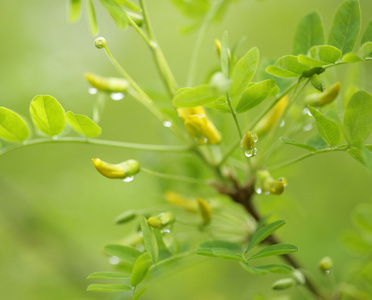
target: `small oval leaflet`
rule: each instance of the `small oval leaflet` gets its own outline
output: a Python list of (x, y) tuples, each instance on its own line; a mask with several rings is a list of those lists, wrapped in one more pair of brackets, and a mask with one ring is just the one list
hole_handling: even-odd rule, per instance
[(151, 255), (150, 253), (146, 252), (139, 257), (134, 265), (131, 278), (130, 279), (130, 285), (134, 287), (135, 287), (140, 283), (141, 283), (147, 274), (152, 264), (152, 260)]
[(22, 142), (28, 138), (29, 134), (29, 129), (27, 124), (21, 116), (14, 112), (4, 107), (0, 107), (0, 138), (6, 141), (11, 142)]
[(50, 136), (58, 135), (64, 130), (66, 122), (65, 113), (64, 109), (61, 105), (54, 97), (47, 95), (39, 95), (35, 96), (31, 102), (30, 108), (30, 112), (33, 122), (38, 129), (42, 132)]
[(66, 112), (66, 117), (67, 121), (72, 128), (77, 132), (87, 137), (95, 137), (100, 135), (102, 130), (100, 126), (99, 126), (93, 121), (88, 117), (84, 115), (76, 114), (70, 111)]

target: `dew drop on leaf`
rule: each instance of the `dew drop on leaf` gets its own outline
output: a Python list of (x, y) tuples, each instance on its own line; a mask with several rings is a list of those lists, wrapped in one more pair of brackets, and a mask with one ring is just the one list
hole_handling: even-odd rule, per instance
[(172, 122), (168, 121), (164, 121), (163, 124), (163, 126), (168, 127), (168, 128), (172, 126)]

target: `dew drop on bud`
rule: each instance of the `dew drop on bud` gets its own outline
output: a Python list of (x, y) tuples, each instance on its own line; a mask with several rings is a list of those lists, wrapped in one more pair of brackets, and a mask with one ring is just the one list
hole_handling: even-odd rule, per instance
[(246, 157), (250, 157), (255, 156), (257, 152), (257, 148), (252, 148), (254, 149), (246, 150), (245, 149), (244, 153)]
[(110, 96), (112, 100), (118, 101), (123, 99), (124, 98), (124, 94), (122, 93), (111, 93)]
[(285, 125), (285, 121), (283, 119), (280, 124), (280, 127), (284, 127)]
[(134, 180), (134, 176), (130, 176), (125, 178), (124, 177), (123, 182), (130, 182)]
[(99, 91), (95, 88), (89, 88), (88, 91), (89, 94), (93, 95), (97, 93)]
[(164, 121), (163, 123), (163, 127), (164, 126), (169, 128), (170, 127), (172, 127), (172, 122), (168, 121)]
[(107, 41), (106, 43), (106, 39), (102, 37), (99, 37), (95, 39), (95, 44), (96, 48), (101, 49), (105, 47), (106, 47)]
[(115, 265), (119, 264), (120, 263), (120, 259), (118, 257), (114, 256), (112, 256), (111, 258), (110, 256), (109, 262), (110, 264)]
[(164, 229), (160, 231), (162, 232), (160, 233), (168, 233), (172, 232), (168, 229)]

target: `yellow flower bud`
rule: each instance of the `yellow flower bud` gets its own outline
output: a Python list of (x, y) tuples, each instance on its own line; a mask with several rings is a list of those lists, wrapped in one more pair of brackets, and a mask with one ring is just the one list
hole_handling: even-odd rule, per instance
[(282, 97), (278, 102), (267, 114), (264, 118), (262, 118), (260, 122), (255, 126), (254, 131), (258, 134), (256, 135), (261, 136), (270, 131), (274, 126), (280, 118), (282, 114), (288, 103), (288, 95)]
[(92, 86), (98, 90), (101, 91), (109, 93), (121, 93), (125, 92), (129, 89), (130, 85), (128, 81), (124, 79), (120, 78), (109, 78), (111, 77), (106, 78), (92, 73), (87, 73), (86, 72), (85, 77)]
[(328, 275), (333, 268), (333, 260), (329, 257), (325, 257), (323, 258), (322, 258), (319, 264), (319, 267), (322, 272)]
[(270, 193), (271, 194), (279, 195), (283, 193), (284, 192), (284, 188), (285, 186), (283, 182), (278, 180), (279, 181), (274, 180), (270, 178), (271, 179), (266, 179), (264, 182), (264, 186), (263, 186), (265, 191)]
[(251, 150), (255, 149), (255, 144), (258, 140), (257, 134), (253, 133), (255, 132), (247, 131), (245, 135), (243, 137), (241, 141), (241, 147), (245, 150)]
[(155, 216), (154, 217), (150, 217), (147, 221), (147, 222), (151, 227), (159, 229), (162, 227), (162, 223), (161, 219)]
[(105, 48), (107, 43), (105, 38), (101, 37), (99, 37), (95, 39), (95, 44), (96, 48), (100, 49)]
[(102, 174), (104, 176), (108, 178), (115, 179), (124, 179), (130, 177), (131, 177), (139, 172), (140, 168), (140, 166), (138, 162), (134, 160), (130, 160), (117, 164), (111, 164), (103, 161), (98, 158), (94, 158), (96, 159), (92, 159), (94, 165), (98, 172)]
[(184, 197), (172, 191), (168, 191), (167, 193), (166, 191), (165, 197), (168, 202), (176, 206), (178, 206), (189, 212), (191, 212), (196, 213), (198, 210), (198, 206), (197, 201), (193, 199), (194, 200), (187, 199)]
[(310, 77), (311, 81), (311, 83), (315, 89), (319, 90), (320, 92), (324, 92), (325, 88), (325, 84), (320, 78), (318, 74), (315, 74)]
[(282, 177), (277, 180), (274, 180), (271, 176), (269, 172), (265, 170), (262, 170), (257, 172), (257, 181), (256, 192), (259, 194), (263, 193), (268, 194), (272, 194), (279, 195), (283, 193), (286, 186), (287, 186), (288, 180)]
[(201, 198), (197, 198), (197, 200), (199, 208), (200, 213), (204, 224), (208, 224), (211, 220), (212, 214), (211, 208), (207, 201)]
[(305, 100), (305, 103), (312, 106), (323, 106), (332, 102), (336, 99), (339, 94), (340, 90), (340, 82), (338, 82), (333, 85), (326, 91), (320, 94), (318, 94), (312, 95)]
[(220, 40), (216, 38), (215, 41), (216, 53), (217, 51), (218, 56), (220, 56), (221, 52), (221, 42)]
[(208, 119), (205, 111), (203, 107), (199, 106), (200, 107), (188, 108), (182, 108), (177, 109), (179, 115), (184, 121), (185, 127), (189, 134), (197, 138), (199, 145), (203, 145), (207, 143), (212, 144), (218, 144), (221, 140), (221, 136), (219, 132), (216, 128), (214, 124)]

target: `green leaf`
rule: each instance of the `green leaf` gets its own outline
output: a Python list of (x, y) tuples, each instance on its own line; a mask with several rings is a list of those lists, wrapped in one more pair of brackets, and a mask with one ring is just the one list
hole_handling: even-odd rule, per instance
[(349, 0), (342, 3), (335, 15), (331, 29), (328, 43), (333, 46), (341, 50), (343, 54), (345, 54), (352, 51), (357, 40), (360, 29), (361, 18), (360, 11), (359, 0)]
[(74, 22), (78, 20), (80, 16), (81, 12), (81, 0), (70, 0), (69, 9), (69, 22)]
[(89, 25), (91, 30), (92, 35), (96, 35), (98, 32), (98, 28), (97, 23), (95, 9), (92, 0), (87, 0), (87, 9)]
[(196, 254), (201, 255), (220, 258), (229, 260), (238, 261), (244, 261), (240, 254), (242, 253), (243, 249), (240, 245), (231, 242), (219, 240), (215, 240), (213, 241), (208, 241), (201, 244), (198, 249), (195, 250)]
[(140, 220), (140, 225), (143, 236), (143, 237), (145, 248), (151, 255), (154, 264), (155, 264), (158, 258), (158, 247), (155, 236), (154, 237), (153, 229), (148, 226), (147, 219), (143, 216)]
[(87, 137), (95, 137), (100, 135), (102, 130), (100, 126), (99, 126), (93, 121), (88, 117), (84, 115), (74, 114), (74, 113), (70, 111), (66, 113), (66, 119), (70, 126), (77, 132)]
[(231, 74), (232, 84), (230, 88), (230, 94), (229, 92), (231, 98), (236, 98), (240, 96), (248, 87), (257, 69), (259, 58), (259, 51), (256, 47), (249, 50), (236, 64), (233, 69)]
[(28, 138), (29, 134), (29, 128), (27, 124), (21, 116), (14, 112), (4, 107), (0, 107), (0, 138), (6, 141), (11, 142), (22, 142)]
[(92, 284), (88, 286), (87, 291), (107, 292), (119, 292), (132, 290), (132, 287), (128, 285), (118, 284)]
[(309, 151), (310, 152), (315, 152), (318, 150), (315, 147), (305, 144), (298, 143), (297, 141), (283, 137), (280, 138), (280, 139), (282, 143), (298, 147)]
[(131, 264), (135, 263), (137, 259), (142, 253), (134, 248), (122, 245), (111, 244), (104, 246), (104, 251), (108, 254), (117, 257), (122, 260)]
[(138, 290), (136, 292), (133, 296), (132, 300), (138, 300), (143, 293), (147, 290), (147, 287), (143, 287)]
[[(368, 42), (372, 42), (372, 19), (371, 19), (368, 24), (363, 35), (361, 42), (362, 45)], [(369, 55), (370, 58), (372, 55)]]
[(280, 58), (276, 61), (274, 65), (268, 66), (265, 71), (275, 76), (285, 78), (300, 77), (304, 71), (310, 69), (309, 66), (306, 66), (300, 63), (297, 56), (288, 55)]
[(123, 224), (131, 221), (136, 218), (138, 214), (137, 213), (135, 210), (129, 210), (124, 212), (115, 218), (114, 222), (117, 224)]
[(372, 233), (372, 206), (369, 204), (359, 204), (361, 205), (357, 206), (353, 214), (353, 219), (355, 223), (360, 229), (365, 231), (369, 233)]
[(237, 261), (246, 261), (241, 256), (236, 254), (234, 251), (216, 248), (217, 249), (205, 248), (199, 248), (195, 250), (195, 252), (196, 254), (206, 256), (220, 258), (228, 260)]
[(205, 16), (205, 15), (208, 11), (210, 8), (209, 1), (207, 0), (190, 1), (186, 0), (171, 0), (171, 1), (177, 8), (182, 14), (191, 19), (199, 19)]
[(267, 247), (250, 257), (246, 260), (249, 260), (266, 257), (268, 256), (281, 255), (289, 253), (298, 252), (298, 248), (296, 246), (289, 244), (276, 244)]
[(372, 95), (362, 90), (355, 93), (350, 100), (348, 104), (344, 114), (343, 123), (345, 130), (345, 137), (350, 144), (360, 144), (368, 137), (372, 130)]
[(221, 44), (220, 59), (221, 69), (226, 78), (229, 78), (229, 56), (228, 39), (228, 35), (227, 31), (225, 31), (222, 39)]
[(340, 142), (341, 138), (341, 131), (337, 123), (321, 114), (318, 110), (312, 107), (308, 107), (312, 115), (315, 119), (317, 124), (318, 130), (320, 134), (323, 138), (330, 146), (334, 146), (338, 144)]
[(220, 112), (225, 113), (229, 113), (231, 112), (229, 107), (227, 103), (226, 97), (225, 96), (221, 96), (215, 101), (211, 103), (204, 105), (205, 107), (214, 109)]
[(141, 12), (141, 8), (139, 7), (135, 4), (128, 0), (115, 0), (118, 4), (123, 6), (124, 7), (133, 11), (139, 12), (140, 10)]
[(302, 54), (306, 54), (310, 48), (316, 45), (323, 45), (325, 40), (324, 34), (324, 30), (322, 21), (321, 17), (318, 12), (312, 12), (301, 19), (296, 31), (294, 42), (294, 49), (293, 51), (295, 55)]
[(152, 264), (152, 257), (150, 253), (147, 252), (138, 257), (138, 258), (133, 268), (132, 275), (130, 279), (130, 285), (134, 287), (135, 287), (140, 283), (141, 283), (147, 274)]
[(257, 227), (255, 231), (251, 237), (249, 243), (246, 253), (251, 249), (269, 236), (274, 232), (284, 225), (286, 223), (283, 219), (278, 221), (274, 222), (264, 226), (261, 224)]
[(265, 265), (261, 266), (251, 267), (246, 263), (241, 262), (242, 267), (246, 270), (253, 274), (265, 274), (269, 273), (284, 274), (289, 274), (293, 272), (294, 268), (290, 266), (286, 265), (279, 265), (275, 264)]
[(64, 109), (61, 105), (54, 97), (47, 95), (39, 95), (34, 97), (31, 103), (30, 108), (30, 112), (33, 122), (40, 131), (48, 135), (52, 136), (60, 134), (64, 130), (66, 122), (65, 113)]
[(190, 107), (203, 106), (216, 101), (219, 97), (214, 88), (209, 85), (204, 85), (193, 88), (184, 88), (181, 92), (177, 92), (177, 93), (172, 102), (174, 106), (179, 107)]
[(236, 111), (239, 113), (242, 113), (258, 105), (270, 95), (276, 85), (276, 81), (272, 79), (268, 79), (255, 84), (247, 88), (244, 92), (236, 107)]
[(360, 146), (362, 147), (352, 147), (349, 149), (348, 150), (349, 155), (351, 156), (359, 162), (363, 164), (365, 166), (371, 171), (372, 171), (372, 153), (368, 147), (364, 146)]
[(358, 52), (358, 56), (362, 59), (364, 60), (365, 59), (371, 54), (372, 50), (372, 42), (365, 42), (360, 48)]
[(89, 279), (128, 279), (130, 278), (130, 274), (126, 273), (110, 272), (96, 272), (91, 274), (86, 278)]
[(126, 13), (121, 7), (121, 6), (114, 1), (112, 0), (99, 0), (112, 17), (115, 22), (120, 29), (125, 29), (128, 25), (128, 18)]
[(313, 67), (321, 67), (326, 65), (333, 64), (339, 60), (341, 58), (342, 54), (341, 50), (335, 47), (327, 45), (322, 45), (324, 46), (316, 46), (311, 48), (308, 54), (308, 55), (309, 56), (299, 55), (298, 59), (300, 63)]
[(308, 138), (305, 142), (305, 144), (306, 144), (317, 149), (317, 150), (326, 148), (328, 145), (324, 140), (320, 134), (318, 133), (316, 133)]
[(346, 63), (357, 63), (362, 61), (364, 60), (360, 58), (358, 54), (354, 53), (348, 53), (343, 56), (342, 61)]
[(208, 248), (213, 249), (221, 249), (228, 250), (232, 251), (236, 253), (239, 253), (243, 251), (243, 248), (238, 244), (227, 241), (221, 240), (213, 240), (211, 241), (207, 241), (200, 244), (200, 248), (204, 248), (204, 249)]

